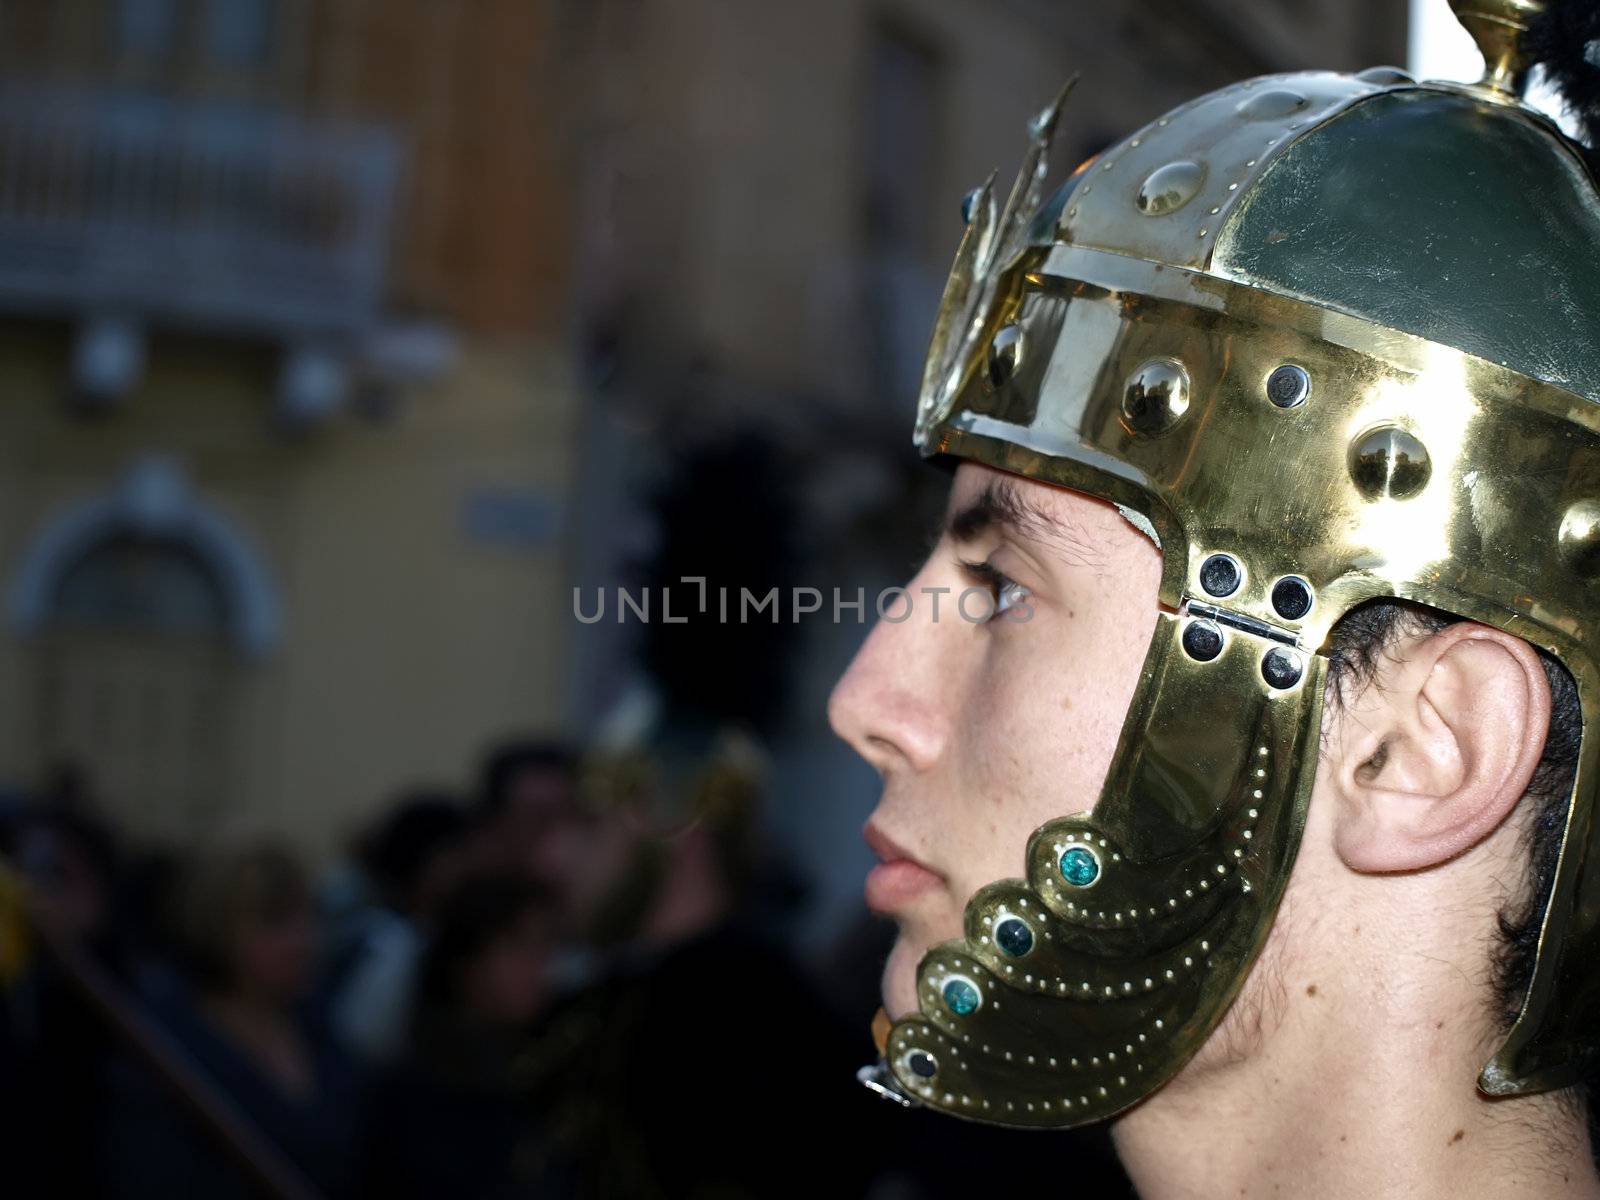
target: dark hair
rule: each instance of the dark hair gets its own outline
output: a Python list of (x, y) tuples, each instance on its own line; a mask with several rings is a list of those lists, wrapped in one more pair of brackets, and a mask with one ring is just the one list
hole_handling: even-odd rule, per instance
[(404, 794), (361, 840), (360, 858), (364, 871), (388, 903), (400, 908), (408, 907), (430, 861), (465, 835), (468, 820), (455, 798), (441, 791), (419, 790)]
[[(1521, 803), (1527, 806), (1523, 836), (1529, 864), (1526, 886), (1498, 915), (1500, 939), (1494, 949), (1492, 1001), (1499, 1026), (1508, 1030), (1517, 1016), (1531, 981), (1540, 933), (1553, 885), (1579, 754), (1583, 722), (1581, 703), (1573, 676), (1552, 655), (1537, 647), (1551, 693), (1551, 714), (1543, 751)], [(1407, 601), (1380, 598), (1351, 610), (1332, 629), (1329, 640), (1328, 702), (1340, 705), (1370, 683), (1381, 657), (1403, 636), (1436, 632), (1463, 619)], [(1600, 1130), (1590, 1123), (1591, 1147), (1600, 1159)]]
[(509, 801), (512, 785), (517, 777), (526, 771), (548, 771), (561, 774), (571, 779), (576, 777), (579, 759), (578, 752), (570, 745), (557, 739), (524, 739), (505, 743), (495, 748), (487, 757), (481, 775), (479, 801), (483, 815), (492, 817), (500, 813)]
[(519, 922), (529, 912), (547, 908), (551, 900), (545, 888), (521, 875), (491, 875), (474, 877), (463, 882), (446, 897), (439, 910), (437, 928), (420, 967), (417, 992), (419, 1012), (436, 1013), (454, 1008), (459, 1001), (462, 972), (476, 957)]

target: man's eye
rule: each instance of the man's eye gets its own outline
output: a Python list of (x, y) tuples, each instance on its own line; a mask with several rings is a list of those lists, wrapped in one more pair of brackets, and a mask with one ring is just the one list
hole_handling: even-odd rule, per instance
[(1025, 586), (1001, 576), (1002, 583), (997, 592), (993, 619), (1014, 608), (1026, 603), (1030, 593)]
[(1029, 589), (1006, 576), (987, 562), (962, 561), (961, 565), (971, 578), (989, 590), (993, 603), (986, 620), (993, 621), (1008, 611), (1026, 603), (1030, 596)]

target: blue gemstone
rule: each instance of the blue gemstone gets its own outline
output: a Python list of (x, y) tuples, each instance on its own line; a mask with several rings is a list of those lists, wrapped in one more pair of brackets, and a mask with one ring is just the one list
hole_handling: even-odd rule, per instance
[(1074, 846), (1069, 848), (1062, 854), (1060, 862), (1061, 873), (1068, 883), (1080, 887), (1090, 885), (1097, 877), (1100, 870), (1099, 862), (1093, 852), (1081, 846)]
[(1032, 931), (1024, 921), (1015, 917), (1008, 917), (999, 922), (995, 930), (995, 942), (1002, 951), (1014, 957), (1019, 957), (1028, 953), (1033, 947), (1034, 939)]
[(981, 1000), (981, 996), (976, 986), (966, 979), (956, 978), (948, 981), (943, 987), (943, 997), (950, 1010), (958, 1016), (968, 1015), (977, 1009)]

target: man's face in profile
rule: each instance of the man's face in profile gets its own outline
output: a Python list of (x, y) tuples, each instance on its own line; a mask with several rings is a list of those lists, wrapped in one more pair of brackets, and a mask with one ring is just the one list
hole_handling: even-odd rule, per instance
[[(1178, 1125), (1213, 1142), (1223, 1128), (1242, 1136), (1240, 1178), (1253, 1179), (1249, 1146), (1266, 1121), (1285, 1120), (1284, 1139), (1302, 1137), (1305, 1117), (1271, 1097), (1291, 1096), (1313, 1109), (1343, 1095), (1349, 1120), (1358, 1124), (1371, 1096), (1403, 1087), (1412, 1098), (1412, 1116), (1459, 1139), (1520, 1119), (1568, 1127), (1545, 1094), (1520, 1107), (1484, 1103), (1473, 1083), (1505, 1033), (1490, 988), (1504, 919), (1528, 904), (1527, 795), (1551, 719), (1551, 692), (1539, 656), (1527, 642), (1481, 623), (1401, 620), (1385, 640), (1365, 650), (1371, 670), (1334, 686), (1326, 705), (1305, 832), (1274, 925), (1239, 994), (1196, 1057), (1158, 1093), (1117, 1120), (1113, 1135), (1135, 1182), (1165, 1179)], [(834, 691), (829, 707), (833, 728), (879, 771), (884, 787), (865, 834), (881, 861), (866, 883), (869, 904), (899, 925), (883, 981), (885, 1006), (894, 1018), (914, 1012), (917, 964), (935, 943), (962, 936), (964, 904), (986, 883), (1024, 875), (1027, 838), (1049, 819), (1089, 810), (1100, 796), (1160, 611), (1161, 552), (1108, 502), (970, 463), (959, 466), (938, 543), (907, 589), (911, 605), (889, 608)], [(1593, 1168), (1575, 1151), (1566, 1174), (1588, 1187)], [(988, 591), (989, 605), (956, 604), (971, 588)], [(1431, 1163), (1415, 1160), (1418, 1178), (1438, 1178)]]
[[(908, 585), (909, 616), (880, 621), (833, 693), (829, 712), (834, 729), (880, 772), (884, 791), (865, 835), (881, 862), (868, 878), (867, 899), (873, 909), (896, 919), (900, 932), (884, 975), (885, 1005), (896, 1018), (913, 1010), (916, 966), (930, 946), (961, 934), (964, 903), (985, 883), (1022, 874), (1024, 847), (1031, 832), (1047, 820), (1091, 808), (1106, 775), (1156, 622), (1161, 553), (1108, 502), (966, 462), (957, 470), (940, 537), (923, 567)], [(992, 603), (957, 599), (974, 588), (988, 591)], [(897, 601), (889, 615), (906, 613), (906, 601)]]

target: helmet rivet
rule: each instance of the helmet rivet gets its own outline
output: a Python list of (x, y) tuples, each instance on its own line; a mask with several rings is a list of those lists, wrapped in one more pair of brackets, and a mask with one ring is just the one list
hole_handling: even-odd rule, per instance
[(1142, 183), (1135, 197), (1136, 208), (1146, 216), (1155, 217), (1166, 215), (1183, 207), (1201, 190), (1206, 178), (1206, 168), (1194, 160), (1179, 160), (1155, 169)]
[(1124, 389), (1122, 412), (1128, 427), (1138, 433), (1153, 436), (1167, 432), (1183, 417), (1189, 406), (1189, 381), (1185, 367), (1175, 359), (1157, 358), (1145, 362), (1131, 374)]
[(1027, 923), (1016, 917), (1006, 917), (997, 924), (994, 937), (996, 945), (1006, 954), (1013, 957), (1020, 957), (1030, 952), (1034, 944), (1033, 932)]
[(1223, 636), (1216, 624), (1208, 620), (1194, 620), (1185, 627), (1182, 636), (1182, 644), (1185, 651), (1191, 658), (1201, 662), (1210, 662), (1219, 655), (1223, 646)]
[(1274, 585), (1271, 595), (1271, 599), (1274, 610), (1279, 616), (1287, 620), (1299, 620), (1309, 612), (1313, 603), (1313, 596), (1309, 584), (1299, 577), (1289, 576), (1280, 580)]
[(1281, 690), (1293, 687), (1301, 679), (1302, 669), (1300, 659), (1294, 652), (1281, 647), (1271, 649), (1263, 658), (1261, 666), (1262, 675), (1271, 687)]
[(1305, 402), (1311, 390), (1311, 381), (1308, 373), (1298, 365), (1287, 364), (1277, 367), (1269, 376), (1266, 385), (1266, 394), (1271, 403), (1280, 408), (1293, 408)]
[(1358, 436), (1350, 447), (1348, 469), (1358, 491), (1369, 501), (1384, 498), (1403, 500), (1419, 494), (1427, 484), (1431, 474), (1431, 463), (1427, 450), (1415, 436), (1397, 426), (1385, 425)]
[(1355, 74), (1355, 78), (1361, 81), (1382, 86), (1393, 86), (1409, 84), (1415, 82), (1413, 77), (1399, 68), (1385, 65), (1368, 68)]
[(1570, 505), (1563, 514), (1558, 531), (1558, 546), (1561, 557), (1574, 573), (1584, 577), (1591, 577), (1600, 573), (1600, 500), (1580, 500)]
[(1226, 554), (1213, 554), (1205, 559), (1200, 568), (1199, 579), (1202, 587), (1208, 595), (1220, 598), (1230, 596), (1239, 589), (1244, 574), (1237, 560)]
[(1240, 104), (1237, 110), (1242, 117), (1253, 120), (1265, 120), (1282, 118), (1308, 107), (1309, 101), (1303, 94), (1287, 89), (1273, 89), (1257, 93)]
[(920, 1078), (927, 1079), (931, 1078), (937, 1073), (938, 1067), (936, 1059), (925, 1051), (918, 1050), (910, 1053), (907, 1057), (907, 1065), (911, 1072)]
[(1004, 386), (1014, 375), (1022, 359), (1024, 344), (1023, 330), (1019, 324), (1009, 323), (1000, 328), (995, 334), (991, 344), (988, 363), (989, 376), (992, 384), (997, 388)]

